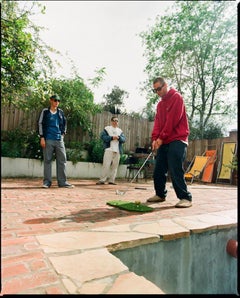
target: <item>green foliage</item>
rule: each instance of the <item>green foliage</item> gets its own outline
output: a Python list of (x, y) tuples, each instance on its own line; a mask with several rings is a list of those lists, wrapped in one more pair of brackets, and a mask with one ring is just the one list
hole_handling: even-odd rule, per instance
[(39, 32), (41, 28), (33, 24), (30, 19), (34, 7), (39, 6), (41, 10), (41, 13), (44, 13), (40, 3), (35, 1), (31, 3), (25, 3), (31, 5), (32, 7), (28, 9), (19, 5), (19, 1), (10, 1), (2, 0), (1, 3), (1, 83), (1, 99), (3, 104), (13, 103), (19, 107), (29, 107), (28, 98), (30, 90), (37, 93), (38, 100), (43, 97), (43, 93), (48, 87), (45, 81), (42, 85), (41, 80), (52, 74), (53, 64), (47, 53), (48, 51), (58, 53), (56, 51), (45, 44), (39, 37)]
[(234, 156), (232, 161), (228, 164), (227, 165), (225, 164), (223, 165), (231, 169), (232, 170), (233, 170), (237, 171), (238, 169), (238, 160), (237, 156)]
[(7, 141), (1, 141), (1, 156), (4, 157), (9, 157), (14, 158), (21, 157), (22, 154), (19, 148), (18, 144), (9, 142)]
[(212, 139), (221, 138), (223, 137), (223, 133), (222, 128), (220, 125), (221, 124), (213, 123), (208, 123), (207, 127), (204, 128), (203, 137), (203, 139)]
[(81, 151), (84, 149), (84, 145), (78, 141), (68, 141), (70, 142), (65, 142), (66, 147), (70, 149), (75, 149)]
[(138, 119), (142, 119), (143, 117), (141, 113), (137, 112), (132, 112), (127, 114), (133, 118)]
[(2, 1), (2, 5), (1, 9), (2, 13), (1, 20), (1, 35), (2, 39), (1, 56), (1, 66), (2, 82), (1, 80), (2, 88), (2, 98), (4, 98), (4, 95), (10, 94), (13, 89), (17, 90), (21, 90), (29, 81), (34, 71), (35, 52), (35, 48), (33, 44), (32, 35), (24, 33), (24, 31), (28, 25), (29, 21), (27, 15), (25, 14), (18, 18), (17, 12), (18, 8), (17, 2), (13, 1)]
[(83, 156), (81, 151), (78, 150), (80, 149), (74, 149), (66, 148), (66, 150), (67, 160), (71, 161), (74, 164), (78, 163), (76, 162), (84, 161)]
[(67, 160), (71, 161), (74, 165), (75, 164), (78, 162), (84, 161), (83, 152), (84, 146), (80, 142), (74, 141), (72, 141), (68, 143), (65, 143), (66, 150)]
[(104, 110), (107, 111), (111, 112), (113, 114), (121, 114), (121, 106), (122, 108), (124, 107), (124, 103), (123, 102), (125, 97), (128, 98), (129, 94), (129, 93), (125, 91), (120, 89), (118, 86), (114, 86), (111, 92), (112, 93), (106, 94), (104, 96), (105, 100), (106, 101), (101, 104)]
[(174, 5), (173, 13), (166, 16), (157, 17), (154, 25), (146, 31), (139, 34), (142, 38), (145, 49), (145, 56), (148, 61), (145, 70), (149, 78), (144, 83), (144, 90), (149, 90), (147, 96), (149, 110), (157, 102), (158, 97), (151, 92), (153, 79), (158, 76), (165, 77), (170, 85), (174, 82), (176, 90), (177, 88), (185, 99), (190, 122), (194, 122), (198, 120), (200, 131), (200, 135), (203, 135), (204, 129), (214, 116), (217, 121), (221, 122), (228, 115), (236, 115), (236, 110), (233, 104), (238, 99), (229, 97), (228, 99), (225, 95), (237, 82), (237, 5), (234, 1), (177, 1)]
[(7, 132), (3, 131), (1, 133), (1, 156), (5, 157), (24, 158), (30, 158), (42, 160), (43, 159), (42, 150), (37, 132), (35, 131), (27, 131), (23, 130), (20, 128), (14, 130), (8, 131)]
[[(1, 157), (21, 158), (25, 158), (43, 160), (43, 151), (40, 145), (40, 140), (37, 132), (29, 130), (27, 131), (20, 128), (14, 130), (1, 132)], [(74, 165), (78, 162), (86, 161), (89, 162), (102, 163), (104, 153), (103, 144), (101, 139), (92, 138), (90, 142), (83, 144), (77, 141), (73, 141), (65, 142), (67, 160), (72, 162)], [(124, 163), (128, 155), (123, 154), (120, 159), (120, 164)], [(87, 150), (88, 152), (87, 158), (83, 158), (83, 150)], [(55, 160), (55, 154), (52, 159)]]
[(126, 154), (122, 154), (121, 153), (120, 158), (119, 164), (126, 164), (127, 158), (128, 160), (128, 155)]
[[(102, 107), (94, 102), (93, 92), (84, 84), (83, 79), (78, 76), (75, 66), (73, 64), (74, 77), (70, 79), (58, 79), (54, 77), (55, 69), (55, 65), (61, 65), (56, 61), (52, 61), (47, 53), (61, 54), (39, 38), (39, 32), (44, 29), (35, 25), (31, 20), (31, 16), (39, 12), (35, 9), (37, 5), (41, 12), (39, 13), (44, 13), (44, 8), (39, 1), (9, 1), (3, 0), (1, 3), (1, 35), (2, 39), (1, 48), (1, 102), (3, 105), (12, 104), (21, 109), (28, 111), (45, 107), (49, 105), (49, 96), (55, 93), (59, 94), (62, 99), (61, 104), (67, 118), (68, 128), (73, 128), (80, 126), (84, 131), (88, 131), (91, 136), (92, 132), (92, 118), (95, 113), (102, 111)], [(105, 67), (95, 70), (96, 76), (89, 80), (92, 86), (97, 87), (103, 81), (105, 74)], [(71, 134), (70, 129), (67, 132)]]
[(223, 129), (220, 124), (216, 123), (209, 123), (206, 127), (205, 126), (203, 132), (200, 128), (199, 124), (197, 123), (196, 122), (193, 126), (191, 123), (190, 128), (190, 133), (189, 140), (206, 139), (211, 139), (222, 138), (224, 134), (223, 133)]
[(144, 117), (148, 119), (150, 121), (154, 121), (156, 110), (154, 106), (151, 102), (148, 102), (146, 106), (143, 110), (143, 113), (142, 113)]
[(91, 134), (92, 122), (92, 115), (100, 111), (99, 106), (95, 104), (92, 92), (90, 91), (84, 83), (82, 78), (77, 76), (72, 79), (64, 79), (66, 78), (58, 79), (52, 79), (51, 84), (52, 89), (52, 93), (56, 93), (60, 96), (61, 100), (60, 106), (64, 111), (66, 118), (67, 118), (68, 128), (75, 128), (79, 126), (85, 131), (89, 131)]
[(101, 139), (93, 138), (89, 142), (85, 144), (85, 148), (88, 152), (88, 161), (91, 162), (102, 163), (103, 161), (104, 150), (102, 141)]
[[(21, 158), (25, 158), (43, 160), (43, 151), (40, 145), (40, 140), (37, 132), (29, 130), (27, 131), (19, 128), (14, 130), (1, 132), (1, 156), (4, 157)], [(81, 161), (85, 161), (83, 157), (83, 150), (85, 146), (79, 142), (73, 141), (65, 143), (66, 150), (67, 160), (70, 161), (74, 164)], [(88, 161), (93, 162), (102, 162), (102, 142), (98, 141), (92, 141), (89, 146), (91, 153), (90, 157)], [(55, 154), (52, 159), (55, 160)]]
[[(91, 162), (102, 163), (103, 161), (104, 149), (102, 139), (92, 138), (92, 140), (84, 145), (85, 148), (88, 152), (88, 160), (86, 161)], [(128, 156), (127, 154), (122, 154), (120, 157), (119, 165), (120, 164), (125, 164), (125, 162)]]
[(96, 76), (94, 78), (90, 79), (89, 80), (90, 84), (94, 87), (98, 87), (102, 82), (104, 80), (104, 76), (106, 75), (105, 67), (101, 67), (103, 68), (97, 69), (95, 71)]

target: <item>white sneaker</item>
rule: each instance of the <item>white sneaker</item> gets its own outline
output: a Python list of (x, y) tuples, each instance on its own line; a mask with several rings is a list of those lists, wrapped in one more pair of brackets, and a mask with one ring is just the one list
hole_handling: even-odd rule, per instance
[(43, 183), (42, 188), (48, 188), (51, 187), (47, 184), (44, 184)]
[(192, 202), (188, 200), (184, 199), (182, 199), (174, 206), (177, 208), (187, 208), (192, 206)]

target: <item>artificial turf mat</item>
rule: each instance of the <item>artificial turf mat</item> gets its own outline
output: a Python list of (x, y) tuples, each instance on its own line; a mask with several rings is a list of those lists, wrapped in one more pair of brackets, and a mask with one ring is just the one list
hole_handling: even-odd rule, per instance
[(128, 202), (120, 200), (112, 200), (114, 201), (110, 201), (106, 203), (111, 206), (118, 207), (118, 208), (130, 211), (144, 212), (148, 212), (153, 211), (153, 208), (147, 206), (142, 204), (139, 202)]

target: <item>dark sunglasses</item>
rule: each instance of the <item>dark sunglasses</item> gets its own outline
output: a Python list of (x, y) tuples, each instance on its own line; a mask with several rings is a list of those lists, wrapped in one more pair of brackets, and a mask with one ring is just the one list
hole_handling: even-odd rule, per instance
[(54, 99), (54, 102), (60, 102), (60, 100)]
[(162, 86), (155, 89), (152, 89), (153, 93), (156, 93), (161, 91), (165, 84), (162, 85)]
[(118, 122), (118, 120), (116, 118), (115, 120), (111, 120), (114, 122)]

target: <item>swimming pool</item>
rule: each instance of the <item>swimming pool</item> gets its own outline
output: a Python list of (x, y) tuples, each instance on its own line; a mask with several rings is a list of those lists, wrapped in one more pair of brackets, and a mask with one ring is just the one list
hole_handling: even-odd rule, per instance
[(237, 239), (237, 227), (210, 230), (200, 233), (194, 233), (187, 237), (167, 241), (162, 239), (158, 242), (112, 252), (113, 255), (117, 257), (133, 272), (146, 278), (155, 284), (167, 294), (238, 294), (237, 279), (238, 269), (237, 259), (227, 253), (226, 249), (226, 245), (229, 239)]

